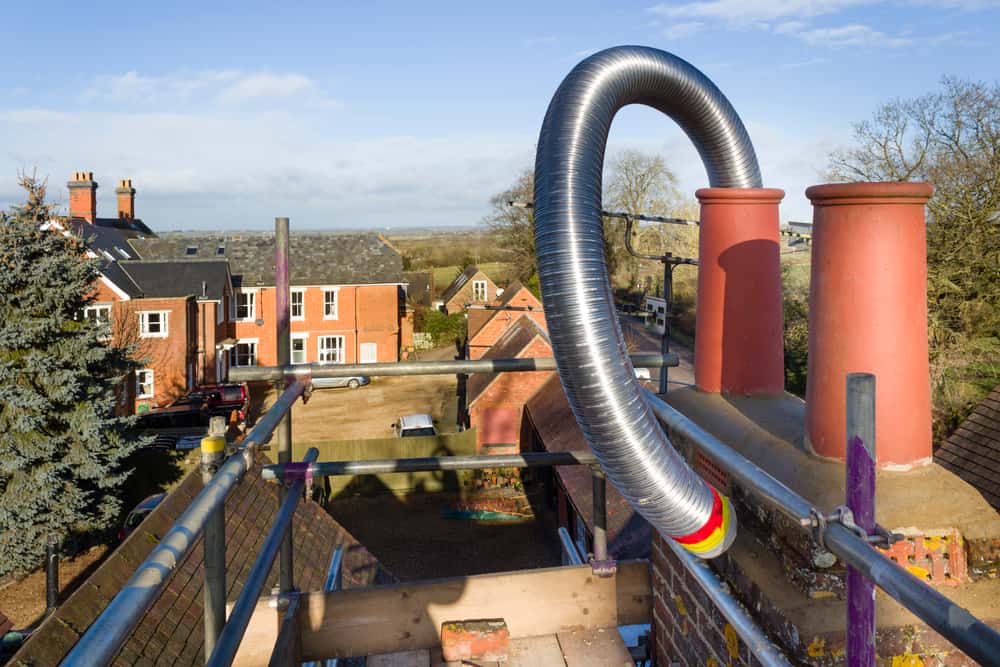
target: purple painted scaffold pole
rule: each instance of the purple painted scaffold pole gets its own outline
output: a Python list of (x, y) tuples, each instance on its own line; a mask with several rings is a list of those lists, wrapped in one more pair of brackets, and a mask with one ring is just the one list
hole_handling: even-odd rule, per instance
[[(847, 375), (846, 390), (847, 447), (846, 452), (846, 504), (853, 514), (855, 523), (870, 535), (875, 531), (875, 395), (876, 377), (868, 373), (852, 373)], [(849, 667), (872, 667), (875, 663), (875, 585), (852, 567), (847, 568), (847, 629), (848, 633), (847, 660)]]

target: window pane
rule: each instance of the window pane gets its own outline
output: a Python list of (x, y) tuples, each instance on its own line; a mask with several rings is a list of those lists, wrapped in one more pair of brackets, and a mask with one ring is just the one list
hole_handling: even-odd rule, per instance
[(337, 318), (337, 291), (329, 290), (324, 292), (324, 317), (329, 318)]
[(291, 338), (291, 364), (299, 364), (306, 363), (306, 338)]

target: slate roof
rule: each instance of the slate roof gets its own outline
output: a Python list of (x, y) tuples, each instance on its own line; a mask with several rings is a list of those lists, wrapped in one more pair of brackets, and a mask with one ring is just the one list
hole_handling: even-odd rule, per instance
[(408, 271), (403, 273), (404, 280), (408, 283), (407, 294), (408, 298), (414, 302), (427, 306), (431, 306), (431, 297), (433, 290), (433, 273), (425, 271)]
[[(509, 307), (510, 303), (520, 291), (527, 289), (520, 281), (515, 280), (504, 291), (495, 307), (500, 308)], [(528, 290), (530, 295), (536, 300), (538, 299)], [(539, 309), (541, 306), (539, 301), (539, 303)]]
[[(292, 285), (402, 284), (403, 280), (402, 257), (373, 233), (357, 234), (291, 234), (289, 250)], [(131, 245), (143, 259), (225, 259), (229, 261), (234, 286), (273, 286), (275, 282), (275, 241), (273, 233), (235, 233), (231, 234), (174, 234), (153, 239), (133, 239)]]
[(201, 298), (203, 281), (206, 288), (205, 295), (207, 299), (221, 301), (227, 284), (231, 282), (228, 262), (216, 260), (138, 260), (136, 261), (123, 261), (118, 264), (137, 286), (145, 298), (162, 298), (196, 296)]
[[(58, 664), (85, 631), (201, 489), (201, 472), (196, 469), (173, 491), (95, 572), (42, 624), (8, 664), (22, 667)], [(200, 537), (186, 558), (173, 571), (161, 595), (142, 618), (111, 665), (118, 667), (137, 665), (203, 665), (203, 602), (202, 541)], [(365, 548), (316, 503), (308, 499), (298, 504), (294, 518), (294, 579), (300, 590), (322, 590), (333, 549), (343, 545), (343, 588), (348, 589), (393, 582), (393, 578)], [(258, 467), (249, 472), (226, 500), (227, 580), (229, 602), (236, 600), (278, 508), (278, 487), (260, 479)], [(277, 563), (272, 569), (265, 593), (269, 592), (277, 579)]]
[(111, 261), (104, 258), (100, 258), (99, 271), (103, 275), (123, 291), (131, 298), (140, 298), (143, 294), (142, 290), (125, 271), (118, 261)]
[[(482, 359), (509, 359), (516, 358), (536, 337), (540, 337), (550, 345), (546, 332), (538, 326), (536, 322), (526, 315), (522, 315), (518, 320), (511, 324), (483, 356)], [(467, 385), (468, 389), (467, 400), (470, 407), (476, 400), (501, 374), (497, 373), (478, 373), (470, 375)]]
[[(572, 413), (558, 375), (554, 373), (526, 404), (526, 414), (547, 451), (589, 451), (589, 447)], [(652, 533), (649, 525), (621, 495), (609, 480), (606, 489), (606, 506), (609, 553), (615, 559), (649, 558)], [(583, 520), (589, 529), (593, 532), (593, 515), (592, 482), (590, 471), (586, 466), (561, 466), (554, 469), (576, 512)]]
[(117, 219), (97, 219), (93, 224), (79, 218), (68, 218), (57, 222), (68, 227), (73, 234), (83, 239), (86, 246), (103, 258), (117, 261), (124, 259), (137, 259), (138, 257), (133, 247), (128, 244), (130, 240), (157, 236), (140, 221), (121, 221)]
[(994, 508), (1000, 511), (1000, 384), (974, 410), (969, 416), (934, 453), (934, 460), (943, 467), (953, 472), (977, 489)]
[(462, 287), (478, 273), (481, 271), (477, 266), (469, 266), (453, 280), (451, 284), (445, 289), (440, 298), (445, 303), (449, 302), (462, 288)]

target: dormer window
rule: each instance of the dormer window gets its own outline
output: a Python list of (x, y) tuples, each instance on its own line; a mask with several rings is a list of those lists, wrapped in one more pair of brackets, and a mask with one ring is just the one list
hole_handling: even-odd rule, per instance
[(198, 247), (196, 246), (187, 246), (186, 251), (186, 255), (188, 256), (192, 256), (196, 255), (198, 251)]

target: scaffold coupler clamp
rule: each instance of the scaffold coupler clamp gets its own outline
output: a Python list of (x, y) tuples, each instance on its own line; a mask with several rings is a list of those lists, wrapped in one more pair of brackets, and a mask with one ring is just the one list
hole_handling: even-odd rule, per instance
[(268, 606), (280, 612), (286, 611), (291, 603), (292, 599), (300, 595), (300, 591), (296, 588), (282, 593), (279, 587), (275, 586), (271, 591), (268, 601)]
[(874, 533), (869, 535), (864, 529), (855, 522), (852, 510), (844, 505), (836, 506), (830, 514), (824, 515), (816, 509), (811, 509), (811, 525), (813, 529), (813, 536), (818, 545), (823, 549), (827, 549), (825, 542), (825, 534), (828, 523), (838, 523), (856, 535), (861, 539), (875, 547), (884, 549), (889, 547), (894, 543), (903, 539), (903, 535), (890, 532), (877, 523), (874, 527)]
[(313, 481), (313, 475), (312, 464), (305, 462), (291, 462), (285, 464), (282, 474), (283, 483), (288, 486), (298, 480), (304, 480), (307, 494), (311, 492)]
[(611, 577), (615, 575), (617, 571), (617, 560), (609, 558), (604, 560), (596, 560), (591, 556), (590, 561), (592, 572), (595, 576), (604, 578)]

